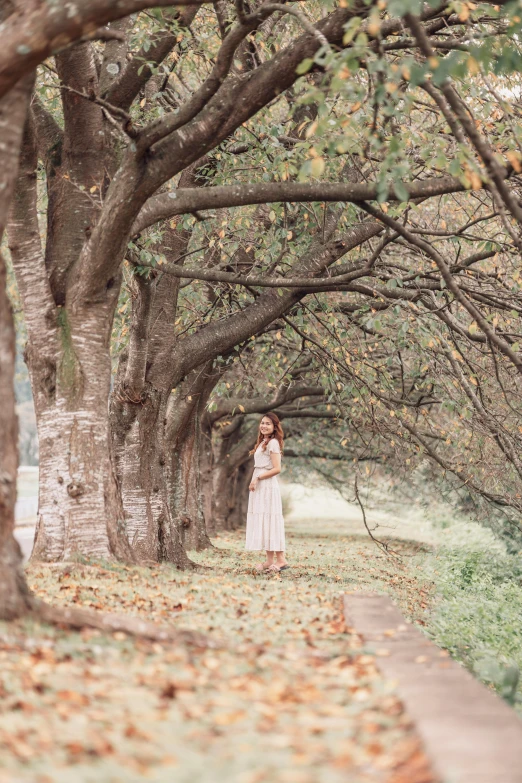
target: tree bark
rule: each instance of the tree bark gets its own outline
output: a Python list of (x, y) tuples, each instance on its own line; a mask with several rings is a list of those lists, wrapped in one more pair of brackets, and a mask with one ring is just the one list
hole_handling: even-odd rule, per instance
[[(177, 339), (175, 324), (180, 281), (166, 273), (163, 268), (154, 271), (147, 277), (135, 275), (133, 280), (132, 317), (128, 350), (122, 355), (111, 403), (111, 420), (114, 445), (130, 542), (139, 559), (174, 562), (180, 569), (191, 565), (184, 548), (201, 549), (210, 545), (205, 526), (201, 498), (199, 465), (200, 443), (200, 416), (215, 382), (208, 386), (207, 373), (194, 372), (174, 393), (168, 378), (170, 369), (168, 364), (158, 365), (158, 358), (166, 349), (172, 353)], [(166, 223), (163, 227), (163, 237), (157, 249), (167, 260), (167, 269), (173, 263), (182, 263), (192, 233)], [(197, 174), (195, 165), (184, 171), (180, 181), (187, 187), (196, 187), (204, 182)], [(178, 410), (175, 403), (180, 398), (182, 402)]]
[(169, 479), (172, 516), (180, 528), (185, 549), (200, 551), (212, 545), (206, 527), (202, 485), (202, 435), (201, 421), (208, 398), (215, 383), (212, 374), (212, 363), (198, 373), (192, 374), (171, 404), (173, 409), (170, 413), (168, 431), (168, 437), (171, 466)]
[[(31, 597), (23, 573), (20, 547), (14, 538), (15, 511), (18, 452), (17, 446), (18, 428), (15, 410), (14, 382), (15, 364), (15, 330), (12, 309), (7, 293), (7, 275), (5, 261), (0, 252), (0, 476), (0, 619), (7, 620), (23, 615), (30, 610)], [(0, 190), (0, 244), (4, 233), (10, 201), (16, 181), (23, 128), (33, 81), (33, 77), (24, 77), (0, 102), (0, 163), (3, 179), (3, 186)]]
[(234, 476), (234, 489), (227, 519), (226, 520), (226, 529), (235, 530), (245, 526), (247, 515), (249, 496), (249, 486), (252, 476), (252, 464), (250, 459), (246, 459), (237, 469)]
[[(40, 451), (39, 507), (33, 558), (47, 561), (68, 560), (76, 554), (104, 558), (116, 557), (132, 561), (132, 554), (123, 529), (124, 518), (109, 447), (107, 402), (110, 385), (109, 329), (118, 292), (117, 286), (107, 289), (104, 297), (96, 302), (74, 303), (64, 282), (74, 258), (60, 254), (60, 263), (52, 266), (56, 273), (52, 291), (53, 275), (48, 276), (41, 246), (37, 213), (36, 170), (37, 161), (36, 140), (33, 126), (30, 120), (26, 125), (22, 149), (21, 166), (10, 215), (9, 242), (16, 276), (24, 307), (29, 338), (26, 354), (34, 395)], [(82, 234), (86, 217), (84, 209), (79, 210)], [(52, 257), (57, 248), (52, 245), (46, 249)], [(62, 305), (56, 305), (55, 293), (60, 301), (65, 297)], [(65, 212), (67, 219), (73, 222), (70, 213)]]
[(169, 501), (168, 460), (163, 423), (166, 419), (168, 399), (166, 395), (149, 392), (126, 436), (119, 462), (121, 485), (129, 541), (138, 562), (170, 561), (182, 569), (190, 565), (184, 549), (181, 532), (176, 521), (172, 518)]
[[(243, 418), (237, 416), (231, 423), (215, 435), (213, 468), (212, 477), (212, 523), (215, 530), (227, 530), (234, 529), (234, 525), (238, 518), (234, 516), (234, 510), (243, 489), (242, 483), (246, 482), (246, 478), (238, 473), (241, 466), (246, 465), (246, 472), (249, 477), (246, 485), (247, 489), (254, 468), (248, 464), (250, 451), (255, 444), (256, 430), (256, 424), (244, 426), (245, 422)], [(238, 509), (237, 514), (241, 513)]]
[(212, 426), (206, 414), (201, 421), (201, 459), (200, 463), (201, 471), (201, 486), (203, 510), (205, 528), (210, 538), (215, 532), (212, 519), (212, 491), (213, 457)]
[[(111, 421), (112, 439), (123, 500), (128, 538), (138, 561), (169, 561), (184, 569), (191, 564), (185, 552), (181, 530), (170, 509), (171, 496), (170, 487), (171, 466), (169, 446), (166, 441), (167, 410), (170, 404), (171, 389), (167, 382), (160, 386), (152, 376), (157, 354), (166, 341), (171, 346), (175, 338), (174, 325), (180, 281), (161, 272), (155, 272), (149, 277), (135, 276), (133, 280), (132, 316), (128, 349), (121, 356), (116, 382), (111, 398)], [(185, 253), (190, 237), (190, 232), (175, 230), (166, 225), (161, 249), (168, 258), (177, 258)], [(191, 181), (192, 172), (184, 174), (185, 181)]]

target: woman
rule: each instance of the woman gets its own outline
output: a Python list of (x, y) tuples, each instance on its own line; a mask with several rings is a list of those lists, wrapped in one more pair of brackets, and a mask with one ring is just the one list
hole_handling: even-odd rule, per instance
[(281, 496), (277, 476), (281, 470), (281, 456), (283, 444), (283, 432), (278, 416), (273, 413), (268, 413), (261, 419), (256, 446), (252, 453), (254, 454), (254, 471), (249, 488), (250, 492), (247, 518), (246, 539), (246, 550), (266, 550), (266, 561), (256, 566), (257, 571), (278, 572), (288, 567), (285, 556), (285, 538)]

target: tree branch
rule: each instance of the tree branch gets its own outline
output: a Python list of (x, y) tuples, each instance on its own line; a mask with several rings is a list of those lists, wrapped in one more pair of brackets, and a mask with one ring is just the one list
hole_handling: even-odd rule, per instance
[(374, 217), (380, 220), (402, 236), (412, 245), (420, 249), (437, 264), (446, 285), (460, 303), (474, 319), (479, 327), (492, 344), (496, 345), (499, 349), (514, 365), (518, 372), (522, 374), (522, 359), (503, 338), (499, 336), (488, 322), (482, 313), (469, 299), (456, 282), (447, 263), (433, 246), (413, 234), (400, 223), (369, 204), (360, 204), (361, 208)]
[(213, 411), (209, 413), (209, 418), (212, 424), (225, 416), (236, 415), (248, 415), (254, 413), (259, 413), (272, 410), (284, 404), (299, 398), (314, 396), (324, 396), (324, 389), (319, 386), (296, 386), (288, 389), (279, 390), (271, 400), (264, 398), (242, 399), (219, 399), (216, 407)]
[(100, 28), (110, 22), (151, 7), (163, 7), (201, 5), (208, 0), (75, 0), (75, 3), (39, 3), (29, 11), (22, 2), (15, 11), (9, 15), (2, 25), (2, 48), (0, 52), (0, 97), (6, 94), (20, 78), (34, 70), (36, 66), (52, 54), (89, 35), (95, 35)]
[(338, 290), (339, 286), (358, 278), (367, 275), (371, 269), (365, 265), (353, 268), (351, 272), (337, 276), (314, 278), (287, 278), (283, 277), (267, 278), (251, 275), (243, 276), (211, 269), (207, 270), (201, 270), (191, 269), (176, 265), (157, 267), (149, 266), (138, 261), (134, 262), (141, 267), (152, 269), (179, 278), (197, 280), (202, 280), (210, 282), (221, 282), (249, 287), (278, 288), (289, 288), (304, 289), (309, 288), (315, 291), (319, 286), (321, 290)]
[[(151, 197), (143, 206), (132, 228), (132, 234), (135, 235), (159, 221), (178, 215), (213, 209), (282, 202), (302, 202), (317, 201), (353, 203), (376, 200), (378, 196), (377, 183), (359, 182), (319, 183), (275, 182), (218, 186), (199, 189), (178, 189)], [(467, 190), (458, 178), (444, 176), (400, 184), (399, 191), (401, 195), (397, 195), (396, 188), (392, 187), (388, 197), (390, 201), (403, 201), (403, 189), (407, 190), (409, 199), (428, 198), (451, 193), (462, 192)]]
[[(152, 41), (147, 51), (143, 49), (133, 57), (119, 76), (111, 81), (106, 94), (101, 95), (112, 104), (128, 111), (136, 97), (153, 74), (149, 64), (158, 66), (179, 44), (177, 33), (169, 31), (160, 31)], [(199, 6), (189, 6), (175, 11), (170, 14), (183, 28), (189, 26), (199, 10)], [(103, 61), (108, 62), (107, 55)]]

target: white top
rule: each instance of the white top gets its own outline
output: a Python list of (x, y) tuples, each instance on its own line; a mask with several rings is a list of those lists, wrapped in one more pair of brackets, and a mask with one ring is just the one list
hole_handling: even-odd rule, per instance
[(273, 437), (268, 443), (264, 450), (262, 442), (256, 450), (254, 456), (254, 467), (269, 470), (276, 466), (272, 463), (271, 454), (273, 453), (280, 454), (281, 452), (279, 442)]

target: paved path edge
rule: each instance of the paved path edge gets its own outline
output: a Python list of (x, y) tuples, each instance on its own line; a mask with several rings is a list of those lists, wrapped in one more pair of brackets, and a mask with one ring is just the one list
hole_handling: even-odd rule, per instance
[(398, 694), (415, 725), (435, 772), (443, 783), (522, 783), (522, 721), (510, 707), (432, 642), (418, 629), (406, 620), (388, 596), (375, 594), (344, 593), (344, 613), (346, 623), (356, 631), (375, 654), (378, 667), (386, 678), (396, 681)]

